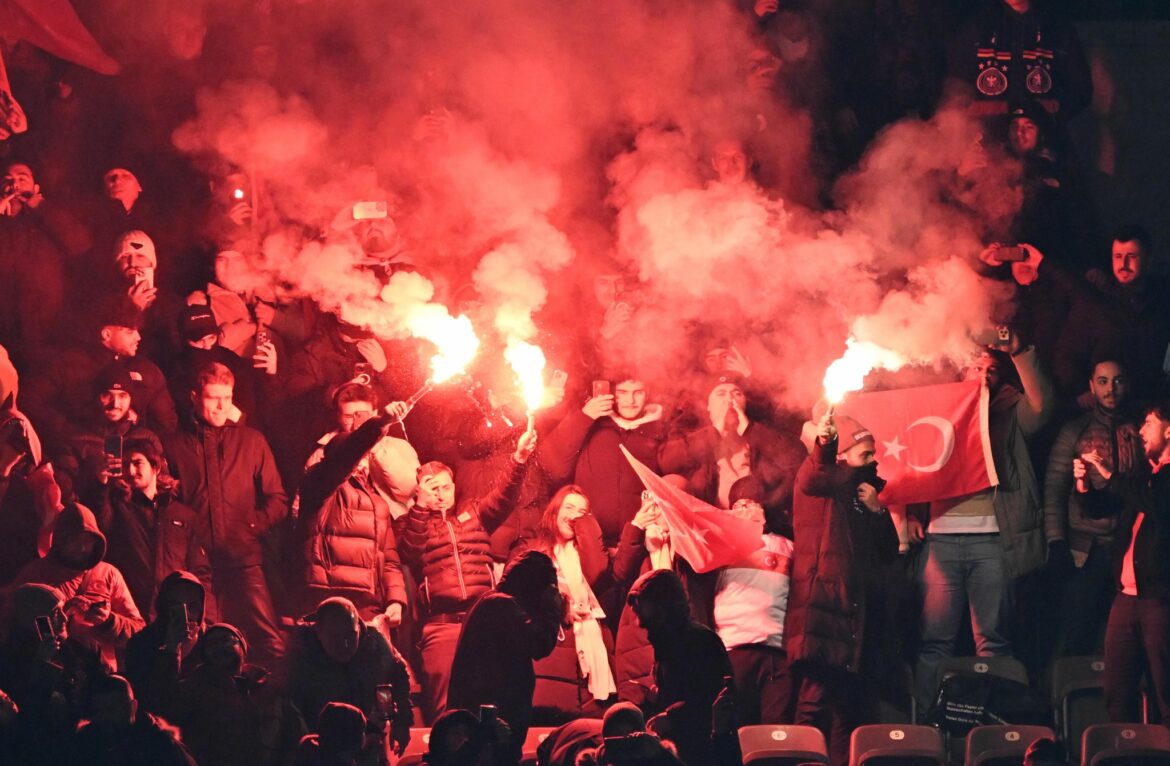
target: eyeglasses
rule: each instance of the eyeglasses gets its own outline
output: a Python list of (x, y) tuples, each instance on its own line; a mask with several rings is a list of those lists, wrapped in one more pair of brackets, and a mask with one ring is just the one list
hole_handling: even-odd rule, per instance
[(341, 422), (346, 425), (358, 425), (370, 419), (374, 414), (374, 410), (360, 411), (340, 415)]

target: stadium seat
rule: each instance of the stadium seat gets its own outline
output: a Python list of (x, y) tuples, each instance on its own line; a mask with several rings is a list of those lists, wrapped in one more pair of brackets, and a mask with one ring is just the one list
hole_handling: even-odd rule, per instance
[(1136, 724), (1101, 724), (1088, 727), (1083, 733), (1082, 744), (1082, 766), (1170, 766), (1170, 730), (1158, 725)]
[(855, 729), (851, 737), (849, 766), (938, 766), (946, 766), (942, 733), (933, 727), (913, 725), (889, 725), (882, 724), (861, 726)]
[(1070, 749), (1080, 742), (1084, 730), (1092, 725), (1106, 723), (1109, 719), (1104, 700), (1103, 687), (1104, 659), (1099, 656), (1062, 657), (1054, 662), (1052, 672), (1052, 704), (1055, 712), (1056, 724), (1062, 740), (1070, 745)]
[(1015, 681), (1027, 686), (1029, 681), (1026, 669), (1022, 662), (1011, 657), (986, 657), (970, 656), (968, 657), (953, 657), (945, 659), (940, 665), (938, 682), (940, 683), (950, 675), (958, 673), (981, 674), (986, 673)]
[(964, 762), (967, 766), (1021, 766), (1025, 752), (1032, 742), (1041, 738), (1056, 738), (1054, 731), (1046, 727), (1037, 726), (989, 725), (974, 727), (966, 738), (966, 750)]
[(738, 735), (744, 766), (796, 766), (796, 764), (812, 762), (828, 763), (827, 745), (823, 734), (815, 727), (799, 725), (755, 725), (740, 727)]

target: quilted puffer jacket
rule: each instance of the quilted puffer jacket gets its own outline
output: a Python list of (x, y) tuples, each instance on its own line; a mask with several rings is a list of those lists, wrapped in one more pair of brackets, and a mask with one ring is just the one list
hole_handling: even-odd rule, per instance
[(517, 504), (527, 465), (513, 461), (505, 474), (485, 497), (458, 502), (445, 514), (416, 506), (408, 513), (399, 549), (403, 559), (413, 568), (420, 583), (420, 602), (427, 614), (452, 614), (466, 611), (476, 599), (495, 585), (490, 552), (490, 534), (504, 522)]
[(326, 446), (324, 458), (309, 470), (302, 485), (300, 521), (305, 531), (305, 579), (308, 601), (315, 603), (328, 596), (346, 596), (362, 611), (380, 611), (393, 602), (406, 604), (406, 593), (394, 534), (389, 503), (372, 486), (367, 473), (358, 467), (362, 457), (381, 439), (388, 416), (369, 420), (351, 434), (339, 435)]
[[(1075, 492), (1072, 459), (1088, 452), (1096, 452), (1112, 471), (1128, 475), (1142, 468), (1144, 452), (1133, 413), (1119, 414), (1109, 413), (1097, 407), (1066, 424), (1061, 430), (1050, 452), (1045, 484), (1044, 523), (1046, 537), (1049, 541), (1067, 539), (1073, 550), (1088, 551), (1094, 539), (1106, 542), (1111, 538), (1116, 524), (1116, 515), (1095, 518), (1086, 510), (1086, 497)], [(1095, 489), (1103, 489), (1106, 483), (1095, 470), (1091, 470), (1089, 478)]]

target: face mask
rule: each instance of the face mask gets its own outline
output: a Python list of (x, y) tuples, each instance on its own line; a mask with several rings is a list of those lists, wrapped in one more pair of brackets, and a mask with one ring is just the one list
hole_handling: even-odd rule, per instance
[(874, 462), (855, 469), (855, 480), (858, 484), (867, 483), (874, 487), (879, 493), (885, 488), (887, 482), (878, 475), (878, 464)]

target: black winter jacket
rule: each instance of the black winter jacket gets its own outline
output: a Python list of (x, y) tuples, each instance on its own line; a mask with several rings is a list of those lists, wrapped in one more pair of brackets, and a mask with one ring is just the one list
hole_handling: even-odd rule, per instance
[(314, 603), (328, 596), (346, 596), (360, 609), (381, 611), (392, 602), (405, 604), (407, 599), (389, 504), (371, 484), (367, 476), (353, 472), (358, 463), (377, 443), (390, 421), (388, 415), (369, 420), (351, 434), (338, 437), (325, 448), (325, 457), (309, 470), (302, 484), (299, 523), (304, 526), (305, 582)]
[(170, 573), (181, 570), (193, 573), (206, 587), (210, 588), (211, 576), (210, 564), (204, 543), (197, 533), (199, 522), (193, 510), (175, 499), (171, 492), (160, 490), (153, 501), (137, 490), (132, 491), (124, 484), (112, 482), (86, 501), (94, 511), (99, 527), (106, 537), (108, 546), (105, 560), (121, 570), (135, 603), (147, 620), (153, 619), (152, 611), (159, 585)]
[(164, 442), (171, 473), (179, 482), (179, 499), (195, 511), (200, 522), (199, 537), (205, 540), (213, 566), (255, 566), (261, 563), (261, 536), (286, 516), (288, 508), (287, 499), (270, 447), (261, 433), (251, 428), (231, 423), (218, 429), (197, 421), (187, 428), (169, 435)]
[[(1113, 474), (1104, 491), (1089, 492), (1089, 507), (1091, 512), (1099, 514), (1118, 513), (1113, 560), (1115, 580), (1119, 588), (1124, 557), (1132, 542), (1134, 549), (1133, 563), (1138, 596), (1170, 599), (1170, 519), (1170, 468), (1163, 466), (1161, 470), (1151, 476), (1146, 472), (1136, 475)], [(1138, 513), (1145, 515), (1134, 541), (1134, 531)], [(1121, 500), (1119, 512), (1116, 503), (1109, 503), (1110, 495)]]
[[(803, 449), (796, 439), (779, 433), (762, 423), (752, 422), (742, 436), (749, 448), (751, 474), (764, 483), (767, 493), (763, 503), (766, 509), (786, 518), (791, 512), (794, 477), (803, 455)], [(718, 506), (719, 472), (717, 462), (724, 448), (734, 449), (739, 437), (722, 437), (714, 427), (708, 424), (684, 436), (673, 437), (663, 443), (659, 456), (659, 467), (662, 473), (678, 473), (688, 477), (687, 491), (708, 503)]]
[(798, 471), (794, 508), (795, 549), (784, 632), (789, 661), (809, 661), (853, 671), (859, 670), (866, 625), (866, 583), (877, 566), (897, 556), (898, 536), (889, 514), (855, 510), (857, 482), (854, 469), (837, 463), (837, 440), (816, 445)]

